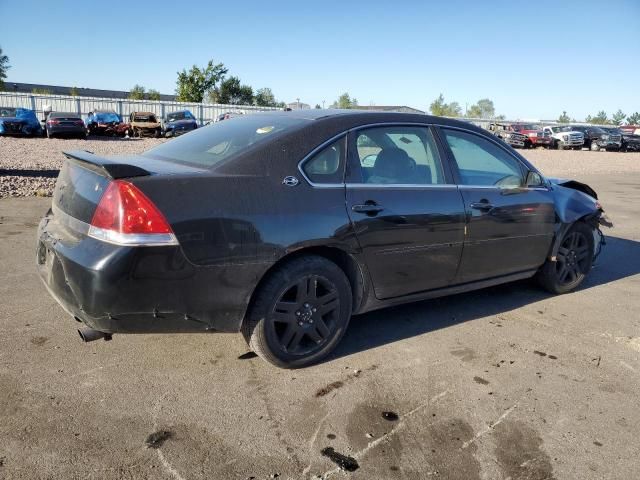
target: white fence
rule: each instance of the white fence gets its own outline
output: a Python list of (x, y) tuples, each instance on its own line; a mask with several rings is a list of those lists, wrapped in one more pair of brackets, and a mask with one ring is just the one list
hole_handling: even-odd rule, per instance
[(250, 106), (160, 101), (120, 99), (89, 97), (35, 94), (6, 92), (0, 92), (0, 107), (18, 107), (34, 110), (39, 120), (44, 118), (43, 112), (45, 106), (52, 106), (52, 111), (77, 113), (85, 120), (88, 114), (96, 109), (113, 110), (122, 116), (125, 122), (131, 112), (138, 111), (154, 112), (159, 118), (164, 118), (169, 113), (181, 110), (190, 110), (195, 116), (201, 125), (209, 121), (213, 121), (220, 115), (227, 112), (241, 112), (245, 114), (260, 111), (278, 110), (279, 108)]

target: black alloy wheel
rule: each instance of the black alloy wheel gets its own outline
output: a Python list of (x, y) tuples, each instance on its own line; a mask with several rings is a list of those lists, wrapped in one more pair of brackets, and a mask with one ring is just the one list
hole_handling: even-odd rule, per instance
[(560, 285), (569, 285), (575, 283), (579, 278), (587, 273), (591, 265), (591, 254), (590, 245), (583, 233), (579, 231), (573, 231), (568, 234), (563, 241), (557, 253), (556, 270), (556, 274)]
[(340, 305), (340, 300), (336, 287), (326, 278), (312, 274), (296, 279), (294, 283), (285, 287), (278, 301), (274, 304), (268, 317), (269, 329), (281, 350), (286, 353), (294, 355), (307, 355), (322, 348), (331, 337), (338, 324)]
[(292, 259), (271, 273), (258, 289), (242, 328), (243, 336), (253, 351), (269, 362), (277, 366), (287, 368), (298, 368), (315, 363), (332, 351), (341, 339), (348, 325), (351, 314), (352, 301), (351, 286), (343, 271), (334, 263), (325, 258), (313, 255)]
[(535, 277), (544, 288), (552, 293), (560, 294), (569, 292), (577, 288), (585, 279), (592, 267), (594, 250), (594, 239), (592, 227), (583, 222), (576, 222), (568, 231), (563, 238), (556, 254), (555, 261), (547, 260)]

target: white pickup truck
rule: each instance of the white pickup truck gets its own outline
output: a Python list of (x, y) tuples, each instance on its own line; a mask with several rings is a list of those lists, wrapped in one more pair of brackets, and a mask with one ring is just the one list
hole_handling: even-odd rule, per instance
[(576, 150), (581, 150), (584, 144), (584, 134), (581, 132), (573, 130), (569, 126), (556, 125), (554, 126), (547, 126), (543, 127), (543, 131), (550, 134), (553, 139), (553, 147), (562, 150), (569, 148), (572, 148)]

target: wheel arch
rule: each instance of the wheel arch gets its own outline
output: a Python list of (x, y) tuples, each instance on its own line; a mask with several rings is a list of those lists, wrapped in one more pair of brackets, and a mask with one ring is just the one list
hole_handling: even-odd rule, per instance
[(314, 255), (325, 258), (338, 266), (343, 272), (347, 278), (351, 286), (352, 292), (352, 313), (358, 313), (364, 303), (366, 287), (365, 274), (364, 268), (360, 264), (352, 255), (339, 247), (319, 246), (309, 246), (292, 251), (283, 256), (264, 272), (252, 292), (246, 310), (244, 321), (251, 310), (257, 294), (260, 290), (268, 278), (276, 271), (288, 262), (301, 257)]

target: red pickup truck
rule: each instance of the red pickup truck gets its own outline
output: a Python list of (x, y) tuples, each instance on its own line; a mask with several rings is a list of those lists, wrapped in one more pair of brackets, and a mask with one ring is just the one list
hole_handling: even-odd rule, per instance
[(512, 124), (511, 128), (515, 131), (526, 136), (528, 138), (525, 142), (525, 148), (534, 148), (539, 147), (552, 148), (553, 144), (553, 139), (547, 132), (543, 132), (542, 128), (532, 124)]

